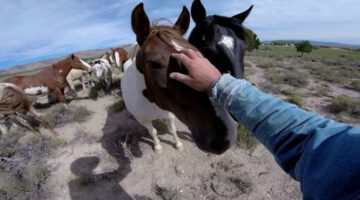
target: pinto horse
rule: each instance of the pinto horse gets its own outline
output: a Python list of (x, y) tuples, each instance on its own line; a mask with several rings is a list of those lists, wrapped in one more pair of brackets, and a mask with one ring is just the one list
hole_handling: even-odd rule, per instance
[(197, 146), (203, 151), (220, 154), (226, 151), (236, 140), (236, 124), (224, 107), (212, 104), (206, 93), (196, 91), (185, 85), (169, 78), (170, 72), (176, 72), (187, 73), (186, 68), (180, 63), (170, 56), (171, 54), (185, 48), (197, 49), (186, 40), (183, 37), (189, 27), (190, 19), (190, 14), (184, 5), (182, 12), (174, 26), (157, 25), (151, 26), (143, 7), (143, 3), (141, 3), (134, 8), (132, 15), (132, 28), (136, 35), (137, 41), (140, 46), (140, 50), (137, 54), (136, 61), (137, 68), (144, 76), (146, 87), (142, 93), (149, 101), (154, 103), (162, 109), (172, 112), (188, 127)]
[[(127, 110), (134, 116), (137, 121), (145, 127), (152, 137), (154, 141), (154, 149), (156, 153), (162, 153), (162, 147), (159, 140), (157, 136), (157, 130), (152, 126), (152, 121), (158, 119), (165, 119), (168, 130), (173, 136), (175, 141), (175, 145), (178, 150), (183, 150), (183, 145), (177, 135), (176, 131), (175, 120), (175, 116), (171, 113), (167, 111), (161, 109), (155, 104), (150, 102), (143, 96), (143, 91), (146, 87), (144, 77), (138, 70), (136, 66), (136, 58), (134, 57), (127, 60), (124, 65), (125, 72), (121, 80), (121, 84), (122, 94)], [(135, 56), (138, 50), (139, 50), (139, 46), (135, 42), (130, 48), (129, 52), (133, 52)]]
[(199, 49), (206, 58), (219, 69), (220, 72), (225, 73), (230, 73), (237, 78), (244, 78), (244, 58), (246, 47), (246, 36), (247, 38), (246, 29), (242, 25), (245, 20), (253, 8), (253, 5), (246, 11), (231, 17), (227, 17), (215, 15), (211, 16), (206, 16), (206, 11), (200, 0), (194, 0), (191, 9), (191, 15), (196, 24), (189, 37), (189, 42)]
[[(10, 83), (0, 83), (0, 114), (3, 118), (8, 119), (12, 119), (18, 122), (27, 128), (33, 131), (37, 131), (20, 116), (22, 116), (21, 112), (25, 111), (26, 113), (30, 113), (36, 120), (46, 128), (50, 130), (51, 133), (56, 134), (53, 128), (50, 127), (43, 119), (40, 114), (36, 111), (31, 102), (26, 95), (22, 89), (15, 85)], [(0, 138), (1, 140), (1, 133)]]
[(110, 50), (112, 50), (112, 56), (111, 56), (112, 58), (115, 62), (115, 66), (121, 70), (124, 71), (123, 66), (123, 65), (126, 61), (127, 59), (128, 61), (128, 54), (126, 50), (122, 48), (115, 48)]
[(49, 92), (53, 92), (60, 102), (65, 103), (64, 90), (68, 84), (66, 78), (71, 69), (80, 69), (88, 71), (91, 71), (91, 66), (79, 58), (73, 55), (72, 55), (67, 58), (62, 60), (55, 64), (51, 67), (33, 75), (21, 76), (14, 76), (4, 80), (4, 82), (11, 83), (16, 85), (23, 89), (27, 95), (37, 95), (46, 94)]

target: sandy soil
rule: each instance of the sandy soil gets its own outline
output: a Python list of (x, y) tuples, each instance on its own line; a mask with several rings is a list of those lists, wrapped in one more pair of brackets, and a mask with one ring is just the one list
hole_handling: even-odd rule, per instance
[(51, 174), (46, 183), (46, 187), (49, 188), (49, 199), (68, 199), (77, 200), (84, 199), (88, 200), (93, 199), (255, 199), (301, 199), (301, 194), (298, 183), (294, 181), (280, 169), (269, 152), (260, 144), (253, 153), (235, 146), (221, 156), (212, 155), (202, 152), (195, 146), (187, 129), (180, 121), (175, 122), (184, 145), (184, 151), (180, 152), (175, 149), (171, 134), (165, 133), (159, 136), (163, 146), (163, 154), (156, 154), (152, 148), (153, 143), (146, 131), (126, 110), (118, 113), (113, 113), (108, 109), (117, 99), (113, 96), (107, 96), (96, 101), (90, 100), (80, 100), (71, 102), (70, 106), (86, 106), (92, 113), (88, 121), (81, 123), (71, 123), (57, 129), (59, 137), (67, 141), (67, 145), (59, 148), (47, 161)]

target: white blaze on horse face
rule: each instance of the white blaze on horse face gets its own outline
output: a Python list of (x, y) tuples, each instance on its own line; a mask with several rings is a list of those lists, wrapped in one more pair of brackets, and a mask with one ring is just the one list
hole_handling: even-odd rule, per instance
[(92, 67), (87, 63), (81, 59), (80, 58), (81, 63), (88, 68), (88, 71), (91, 71)]
[(116, 65), (117, 67), (121, 67), (120, 64), (120, 57), (119, 52), (116, 51), (115, 53), (115, 57)]
[(184, 47), (179, 44), (175, 41), (171, 41), (172, 44), (177, 51), (179, 51), (185, 49)]
[(226, 36), (222, 36), (221, 40), (217, 43), (220, 45), (222, 45), (231, 50), (233, 50), (234, 46), (234, 39), (232, 37), (228, 36), (224, 35)]
[(34, 95), (47, 94), (49, 92), (48, 88), (44, 86), (39, 86), (41, 87), (33, 87), (27, 88), (24, 90), (27, 95)]

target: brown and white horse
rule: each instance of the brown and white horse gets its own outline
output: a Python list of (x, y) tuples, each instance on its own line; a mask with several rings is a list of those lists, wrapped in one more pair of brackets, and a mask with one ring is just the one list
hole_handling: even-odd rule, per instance
[[(21, 112), (25, 111), (26, 113), (30, 113), (36, 120), (46, 128), (50, 130), (50, 132), (54, 134), (56, 133), (43, 119), (39, 113), (37, 113), (31, 102), (21, 88), (13, 84), (9, 83), (0, 83), (0, 114), (3, 118), (15, 120), (27, 128), (33, 131), (37, 131), (33, 127), (22, 118)], [(0, 136), (1, 139), (1, 133)]]
[(62, 60), (57, 63), (52, 65), (49, 69), (46, 69), (38, 73), (33, 75), (21, 76), (14, 76), (4, 80), (4, 82), (11, 83), (16, 85), (23, 89), (27, 95), (37, 95), (46, 94), (50, 92), (55, 94), (60, 102), (65, 103), (64, 90), (68, 84), (66, 78), (71, 69), (80, 69), (88, 71), (91, 71), (91, 66), (82, 60), (78, 57), (72, 55), (67, 58)]
[(171, 53), (177, 52), (181, 49), (186, 48), (197, 49), (187, 41), (183, 37), (189, 26), (190, 20), (190, 15), (185, 6), (180, 16), (174, 26), (161, 26), (157, 25), (151, 26), (143, 7), (143, 2), (135, 7), (132, 13), (132, 28), (136, 35), (137, 41), (141, 48), (136, 57), (136, 65), (138, 69), (144, 76), (146, 87), (142, 94), (150, 101), (154, 103), (162, 109), (172, 112), (188, 127), (192, 134), (194, 140), (198, 147), (204, 151), (220, 154), (226, 151), (236, 140), (236, 124), (224, 107), (212, 104), (206, 93), (198, 92), (183, 84), (169, 78), (170, 72), (178, 72), (187, 73), (186, 68), (180, 63), (171, 57)]
[(113, 55), (109, 58), (112, 58), (115, 63), (114, 63), (116, 67), (120, 69), (122, 71), (124, 71), (123, 66), (123, 65), (126, 61), (127, 59), (128, 61), (128, 54), (126, 50), (122, 48), (113, 48), (111, 49), (112, 51), (111, 55)]

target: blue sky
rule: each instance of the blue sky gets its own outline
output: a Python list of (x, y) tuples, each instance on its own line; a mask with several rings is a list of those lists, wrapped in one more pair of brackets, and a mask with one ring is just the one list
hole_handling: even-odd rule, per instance
[[(44, 59), (62, 56), (82, 50), (110, 47), (133, 42), (135, 38), (131, 28), (130, 17), (132, 9), (142, 1), (131, 0), (19, 0), (0, 0), (0, 69), (16, 65)], [(352, 44), (360, 44), (360, 0), (329, 0), (325, 1), (315, 0), (230, 0), (223, 1), (211, 0), (202, 0), (208, 14), (215, 14), (231, 16), (245, 10), (251, 5), (255, 6), (245, 25), (255, 31), (261, 40), (288, 39), (303, 39), (336, 42)], [(174, 23), (181, 11), (182, 6), (186, 5), (189, 9), (193, 0), (144, 0), (145, 8), (151, 20), (162, 17), (166, 17)]]

